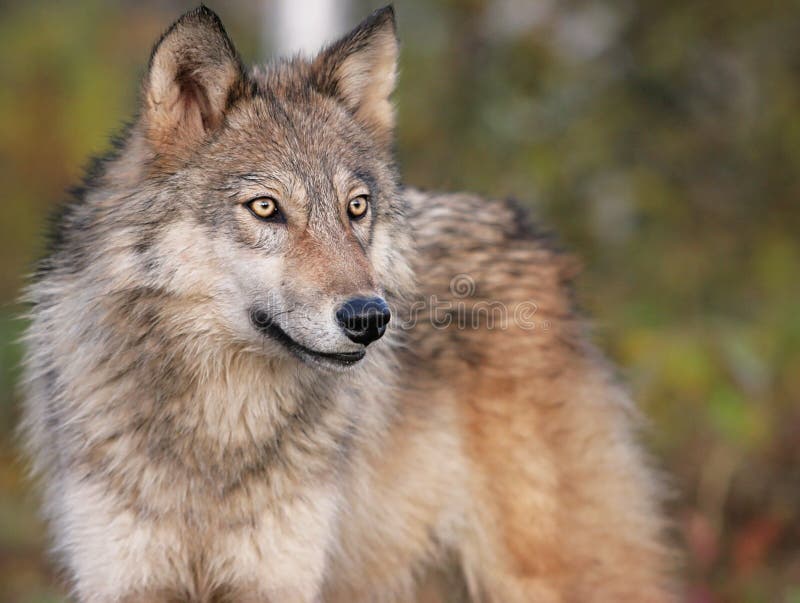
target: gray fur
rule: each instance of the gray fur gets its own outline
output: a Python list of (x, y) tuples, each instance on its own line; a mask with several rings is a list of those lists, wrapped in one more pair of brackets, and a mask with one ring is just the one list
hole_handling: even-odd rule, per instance
[[(400, 187), (391, 152), (391, 92), (397, 51), (392, 9), (379, 11), (311, 62), (295, 58), (246, 73), (217, 16), (202, 7), (182, 17), (157, 43), (142, 89), (142, 112), (75, 199), (61, 210), (52, 246), (28, 291), (32, 320), (26, 335), (24, 438), (39, 480), (56, 551), (79, 601), (393, 601), (414, 599), (432, 575), (457, 576), (459, 585), (443, 589), (493, 601), (579, 601), (592, 591), (598, 601), (669, 601), (654, 484), (630, 435), (632, 411), (573, 313), (569, 284), (574, 264), (533, 232), (516, 205), (461, 195), (431, 195)], [(498, 299), (512, 307), (534, 297), (550, 328), (542, 333), (436, 330), (426, 306), (413, 330), (400, 329), (418, 301), (452, 298), (450, 279), (468, 271), (478, 285), (470, 304)], [(396, 316), (387, 336), (369, 346), (365, 359), (348, 369), (293, 351), (256, 324), (262, 314), (301, 346), (320, 353), (348, 353), (356, 348), (335, 325), (332, 311), (346, 299), (359, 294), (383, 295)], [(608, 491), (596, 514), (604, 524), (628, 518), (632, 533), (606, 543), (607, 561), (595, 561), (589, 544), (602, 529), (569, 494), (561, 503), (581, 529), (563, 529), (563, 546), (537, 526), (573, 524), (543, 516), (553, 495), (541, 477), (550, 471), (576, 483), (577, 500)], [(262, 223), (245, 208), (248, 199), (266, 195), (279, 199), (280, 219)], [(346, 216), (347, 196), (363, 189), (369, 191), (370, 213), (357, 223)], [(603, 443), (594, 461), (598, 479), (566, 441)], [(495, 505), (514, 497), (537, 511), (528, 517), (513, 505), (501, 513)], [(636, 504), (614, 505), (618, 492), (636, 493)], [(637, 559), (641, 569), (621, 572), (619, 560)], [(501, 471), (491, 465), (494, 455), (506, 455)], [(497, 491), (504, 478), (520, 492)], [(565, 440), (550, 446), (556, 425)], [(480, 410), (496, 395), (497, 411)]]

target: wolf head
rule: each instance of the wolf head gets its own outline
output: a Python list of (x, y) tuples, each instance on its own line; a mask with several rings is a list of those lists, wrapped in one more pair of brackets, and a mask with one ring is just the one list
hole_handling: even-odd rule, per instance
[(339, 366), (357, 363), (366, 353), (366, 346), (382, 336), (391, 316), (388, 303), (409, 283), (409, 271), (402, 252), (408, 247), (402, 204), (392, 160), (393, 111), (389, 98), (394, 86), (398, 51), (392, 7), (376, 11), (351, 32), (312, 59), (294, 58), (246, 72), (218, 17), (204, 6), (182, 16), (155, 45), (143, 83), (139, 116), (117, 156), (105, 169), (63, 231), (91, 256), (90, 245), (78, 242), (78, 229), (108, 251), (98, 264), (114, 256), (116, 265), (107, 269), (118, 277), (113, 288), (123, 291), (147, 289), (173, 301), (168, 305), (186, 313), (181, 328), (234, 340), (278, 356), (293, 356), (316, 365)]

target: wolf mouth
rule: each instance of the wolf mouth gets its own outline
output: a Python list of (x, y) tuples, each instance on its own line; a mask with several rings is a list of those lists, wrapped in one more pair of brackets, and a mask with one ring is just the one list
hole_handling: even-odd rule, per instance
[(295, 340), (289, 335), (265, 312), (255, 309), (251, 314), (251, 321), (259, 331), (284, 345), (292, 354), (302, 360), (310, 358), (342, 366), (351, 366), (363, 359), (366, 353), (364, 349), (351, 352), (322, 352), (306, 347)]

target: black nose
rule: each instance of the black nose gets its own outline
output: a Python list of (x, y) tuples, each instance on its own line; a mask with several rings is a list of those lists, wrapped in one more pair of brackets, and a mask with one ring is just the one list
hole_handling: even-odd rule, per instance
[(367, 345), (381, 337), (384, 333), (391, 317), (391, 312), (386, 302), (381, 298), (377, 297), (367, 298), (358, 297), (348, 300), (336, 311), (336, 319), (348, 338), (357, 343)]

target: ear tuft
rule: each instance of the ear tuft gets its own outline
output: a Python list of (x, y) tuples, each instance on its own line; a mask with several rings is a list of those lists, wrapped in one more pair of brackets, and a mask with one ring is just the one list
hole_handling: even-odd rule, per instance
[(160, 152), (187, 147), (202, 140), (206, 134), (219, 126), (230, 103), (243, 91), (244, 73), (240, 59), (218, 16), (205, 6), (200, 6), (179, 18), (165, 33), (153, 49), (148, 72), (143, 85), (143, 118), (148, 139)]
[(317, 90), (324, 94), (338, 99), (354, 116), (363, 125), (372, 133), (381, 144), (388, 144), (391, 140), (394, 124), (394, 110), (389, 97), (395, 88), (399, 50), (396, 32), (394, 8), (390, 5), (374, 12), (351, 32), (321, 52), (313, 62), (311, 71), (312, 83)]

